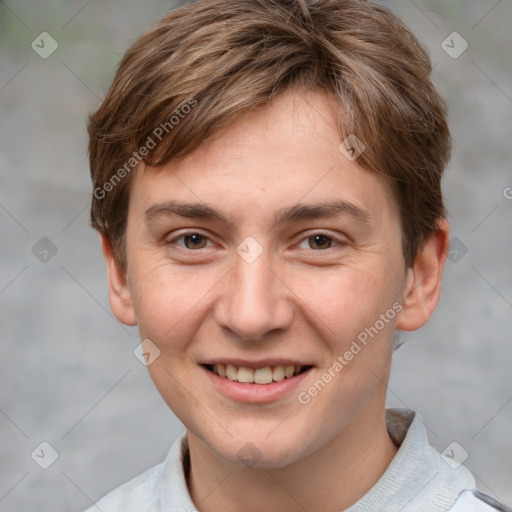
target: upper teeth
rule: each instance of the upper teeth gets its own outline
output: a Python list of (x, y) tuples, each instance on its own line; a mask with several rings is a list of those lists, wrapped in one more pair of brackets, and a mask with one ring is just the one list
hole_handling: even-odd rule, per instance
[(237, 367), (231, 364), (218, 363), (213, 365), (213, 371), (218, 375), (226, 378), (232, 381), (237, 381), (243, 383), (267, 384), (273, 381), (281, 381), (285, 378), (290, 378), (301, 371), (304, 367), (300, 365), (277, 365), (273, 367), (268, 366), (262, 368), (254, 369), (247, 367)]

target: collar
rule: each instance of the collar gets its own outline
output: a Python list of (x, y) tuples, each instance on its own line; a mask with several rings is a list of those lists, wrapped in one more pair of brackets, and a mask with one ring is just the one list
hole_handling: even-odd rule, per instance
[(462, 466), (454, 470), (429, 443), (425, 425), (419, 415), (407, 409), (387, 409), (386, 414), (387, 427), (391, 438), (400, 448), (386, 471), (371, 490), (345, 512), (378, 512), (384, 510), (388, 512), (443, 512), (449, 510), (463, 490), (475, 488), (475, 481), (469, 470)]

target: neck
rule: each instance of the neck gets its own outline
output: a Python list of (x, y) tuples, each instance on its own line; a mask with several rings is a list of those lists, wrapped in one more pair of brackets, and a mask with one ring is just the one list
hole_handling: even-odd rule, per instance
[(357, 501), (373, 487), (386, 470), (398, 449), (388, 435), (383, 407), (378, 418), (373, 417), (372, 410), (364, 410), (340, 433), (315, 452), (292, 464), (278, 468), (248, 468), (231, 465), (213, 453), (205, 443), (188, 430), (191, 466), (188, 485), (192, 499), (202, 512), (212, 512), (220, 510), (227, 512), (243, 511), (279, 510), (283, 512), (295, 512), (299, 510), (333, 512), (346, 509)]

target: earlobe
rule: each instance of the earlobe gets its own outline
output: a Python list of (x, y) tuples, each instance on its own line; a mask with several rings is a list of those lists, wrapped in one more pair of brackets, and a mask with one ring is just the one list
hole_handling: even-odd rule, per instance
[(130, 290), (125, 273), (119, 267), (113, 255), (113, 250), (110, 242), (105, 234), (101, 234), (101, 242), (103, 255), (107, 266), (109, 298), (112, 311), (117, 319), (123, 324), (132, 326), (137, 324), (137, 323)]
[(440, 219), (436, 230), (428, 238), (416, 257), (413, 266), (407, 269), (407, 277), (402, 304), (403, 308), (398, 317), (396, 326), (397, 330), (412, 331), (418, 329), (426, 323), (432, 315), (439, 301), (443, 271), (449, 249), (449, 225), (446, 219)]

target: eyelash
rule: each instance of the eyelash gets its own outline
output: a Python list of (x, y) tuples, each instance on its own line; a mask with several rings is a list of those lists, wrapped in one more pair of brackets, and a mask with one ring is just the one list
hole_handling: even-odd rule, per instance
[[(300, 240), (300, 244), (301, 243), (317, 236), (323, 236), (336, 245), (326, 248), (328, 249), (306, 249), (316, 252), (323, 252), (329, 249), (333, 249), (334, 247), (346, 245), (346, 241), (341, 240), (324, 232), (316, 232), (309, 234)], [(166, 242), (167, 245), (176, 244), (177, 241), (193, 235), (199, 235), (205, 238), (211, 242), (211, 240), (208, 236), (204, 234), (199, 231), (190, 231), (179, 234), (180, 235)], [(198, 252), (206, 247), (199, 249), (190, 249), (181, 245), (177, 244), (180, 248), (185, 250), (189, 252)]]

